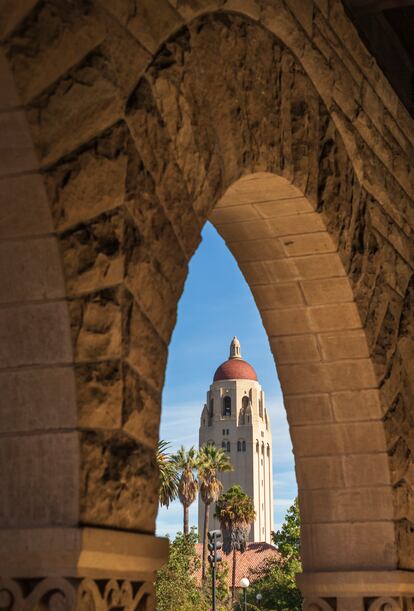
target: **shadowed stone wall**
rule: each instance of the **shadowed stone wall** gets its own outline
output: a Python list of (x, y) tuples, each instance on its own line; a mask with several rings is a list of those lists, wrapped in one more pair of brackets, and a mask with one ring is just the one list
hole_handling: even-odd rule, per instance
[[(296, 458), (309, 472), (325, 478), (322, 488), (333, 488), (330, 475), (339, 463), (335, 482), (345, 468), (361, 474), (359, 500), (349, 498), (350, 513), (343, 518), (343, 539), (333, 535), (333, 549), (348, 537), (353, 507), (364, 505), (364, 486), (392, 486), (393, 516), (388, 501), (367, 545), (373, 555), (352, 568), (412, 569), (414, 561), (411, 473), (412, 455), (411, 422), (413, 342), (412, 287), (413, 246), (412, 161), (414, 134), (412, 123), (336, 1), (211, 1), (142, 3), (30, 1), (2, 7), (2, 90), (1, 207), (2, 290), (0, 374), (4, 382), (3, 468), (7, 465), (1, 519), (4, 541), (10, 546), (10, 528), (94, 526), (153, 533), (156, 513), (157, 479), (153, 451), (158, 433), (161, 394), (168, 347), (190, 259), (199, 242), (202, 225), (210, 216), (219, 228), (225, 200), (212, 212), (228, 188), (244, 175), (267, 172), (282, 177), (309, 214), (307, 227), (283, 228), (264, 204), (258, 225), (252, 217), (226, 215), (229, 221), (242, 221), (237, 239), (224, 235), (250, 283), (277, 356), (283, 391), (288, 398), (291, 380), (318, 380), (300, 393), (314, 398), (288, 399)], [(342, 340), (309, 309), (322, 303), (295, 295), (299, 258), (316, 277), (345, 278), (337, 295), (345, 295), (356, 332), (341, 360)], [(314, 424), (327, 426), (335, 413), (337, 440), (327, 452), (329, 466), (311, 467), (314, 430), (295, 430), (295, 425)], [(339, 560), (320, 556), (311, 536), (307, 545), (310, 570), (350, 569)], [(314, 369), (312, 350), (343, 362), (336, 374)], [(343, 463), (344, 443), (352, 456), (357, 438), (376, 456), (361, 468), (360, 456)], [(341, 386), (340, 379), (364, 375), (357, 358), (367, 362), (365, 382), (356, 388)], [(322, 506), (302, 495), (302, 507), (307, 507), (311, 532)], [(359, 404), (377, 424), (349, 425), (349, 409), (359, 422)], [(249, 280), (256, 247), (246, 245), (250, 238), (260, 240), (260, 263)], [(284, 198), (280, 182), (264, 197), (269, 203)], [(260, 203), (242, 181), (240, 195), (246, 204)], [(326, 303), (340, 280), (318, 287)], [(286, 240), (280, 252), (279, 237), (299, 232), (300, 239)], [(346, 392), (375, 389), (375, 399)], [(14, 511), (16, 498), (25, 498), (21, 518)], [(270, 315), (282, 298), (287, 313)], [(258, 289), (274, 281), (293, 286)], [(299, 336), (327, 332), (322, 341)], [(276, 261), (282, 256), (296, 258), (294, 265)], [(310, 361), (300, 362), (306, 343)], [(30, 484), (36, 494), (24, 494)], [(375, 553), (382, 543), (384, 556)]]

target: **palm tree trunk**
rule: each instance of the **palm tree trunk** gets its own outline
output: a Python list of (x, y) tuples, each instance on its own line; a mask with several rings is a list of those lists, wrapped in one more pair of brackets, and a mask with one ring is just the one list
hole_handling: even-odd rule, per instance
[(183, 531), (184, 535), (187, 535), (189, 531), (189, 509), (188, 505), (183, 505), (184, 514), (183, 519)]
[(234, 603), (236, 590), (236, 584), (235, 586), (236, 578), (236, 548), (234, 545), (233, 549), (232, 568), (232, 603)]
[(210, 505), (205, 502), (204, 524), (203, 537), (203, 546), (202, 569), (202, 580), (204, 581), (206, 577), (207, 554), (208, 548), (208, 531), (209, 513)]

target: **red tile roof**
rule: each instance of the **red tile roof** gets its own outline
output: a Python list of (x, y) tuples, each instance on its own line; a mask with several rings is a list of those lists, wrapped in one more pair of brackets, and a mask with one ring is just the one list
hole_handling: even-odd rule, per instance
[[(240, 587), (240, 579), (244, 577), (248, 577), (250, 581), (253, 581), (252, 576), (252, 572), (260, 566), (266, 559), (280, 559), (280, 554), (276, 547), (264, 542), (258, 543), (248, 543), (245, 553), (236, 552), (237, 561), (236, 566), (236, 587)], [(223, 563), (226, 562), (229, 568), (228, 575), (228, 586), (231, 587), (232, 573), (232, 552), (226, 554), (222, 552)], [(197, 553), (201, 560), (202, 554), (202, 544), (196, 544)], [(196, 574), (197, 583), (201, 583), (201, 567)]]

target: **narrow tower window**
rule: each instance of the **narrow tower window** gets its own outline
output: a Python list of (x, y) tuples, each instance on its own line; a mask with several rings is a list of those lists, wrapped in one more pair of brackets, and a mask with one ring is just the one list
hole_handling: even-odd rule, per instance
[(223, 416), (231, 416), (231, 399), (229, 396), (225, 396), (223, 400)]
[(242, 399), (242, 406), (240, 410), (239, 417), (239, 425), (244, 425), (246, 424), (247, 412), (249, 405), (249, 400), (248, 396), (244, 396)]

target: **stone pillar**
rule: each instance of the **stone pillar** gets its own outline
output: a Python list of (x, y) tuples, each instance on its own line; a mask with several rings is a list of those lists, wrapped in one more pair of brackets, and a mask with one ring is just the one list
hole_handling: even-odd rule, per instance
[(305, 572), (297, 576), (297, 582), (304, 596), (303, 611), (414, 611), (414, 574), (408, 571), (358, 571), (323, 573), (317, 573)]

